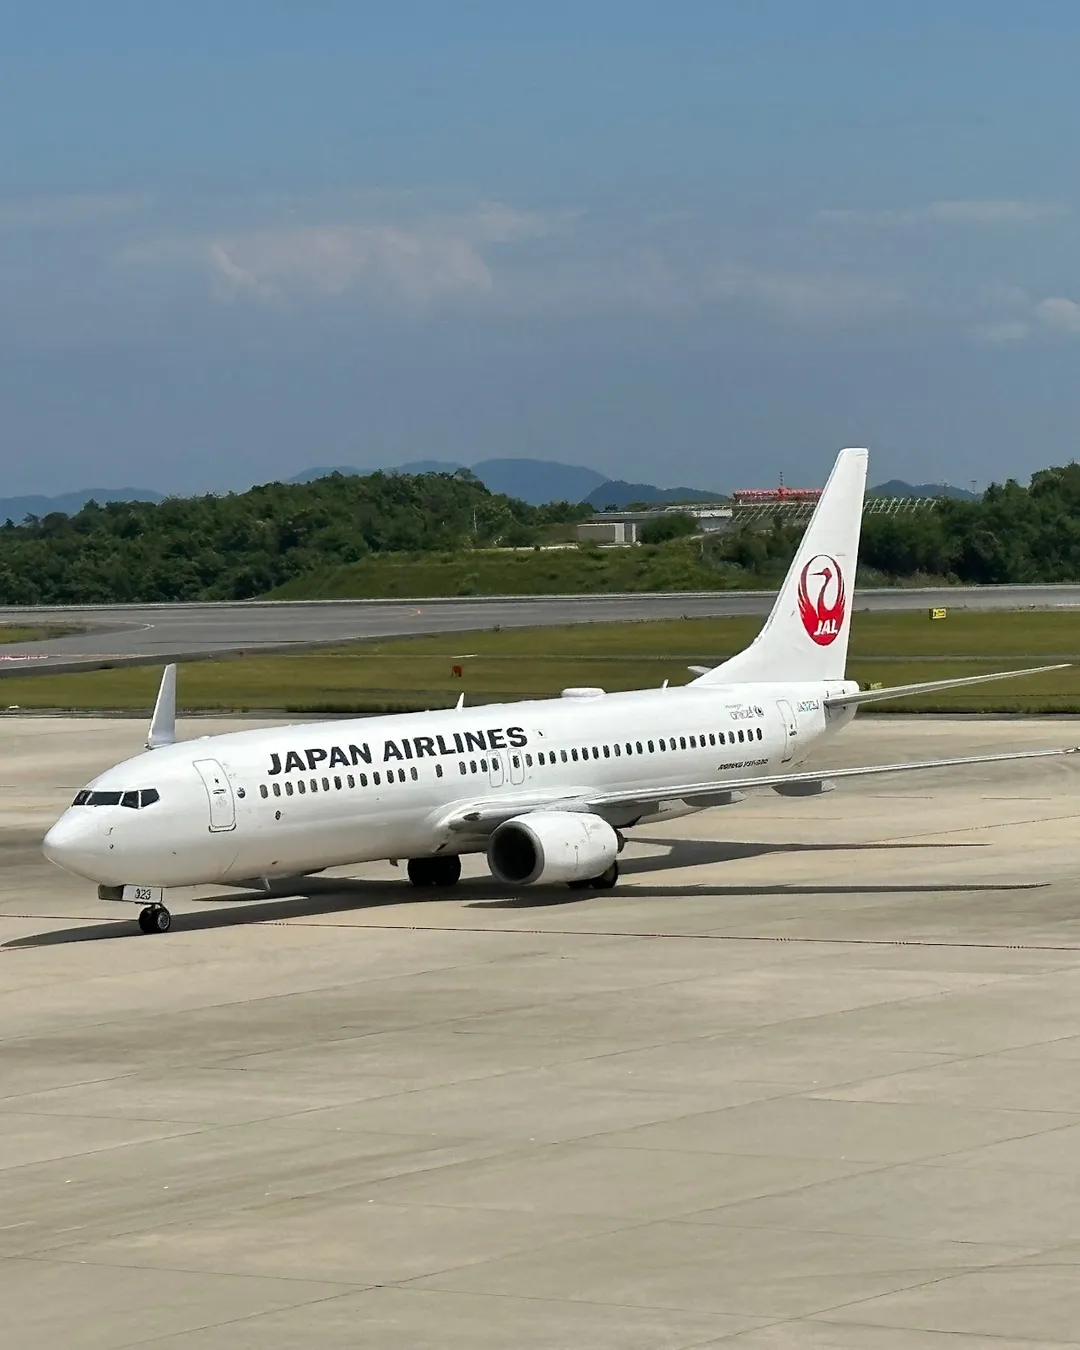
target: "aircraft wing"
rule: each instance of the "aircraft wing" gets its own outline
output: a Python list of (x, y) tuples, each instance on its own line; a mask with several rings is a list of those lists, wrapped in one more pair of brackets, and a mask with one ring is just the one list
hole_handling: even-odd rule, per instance
[(1080, 753), (1080, 745), (1059, 748), (854, 767), (687, 783), (650, 791), (639, 788), (609, 791), (594, 789), (531, 794), (523, 793), (518, 797), (481, 800), (459, 805), (437, 822), (450, 833), (488, 834), (505, 820), (537, 810), (557, 810), (604, 813), (605, 808), (642, 806), (642, 814), (651, 814), (661, 803), (679, 801), (702, 806), (725, 804), (747, 790), (772, 788), (792, 793), (825, 791), (825, 786), (842, 780), (898, 773), (1068, 756)]
[(877, 689), (863, 690), (854, 693), (834, 696), (825, 700), (826, 707), (832, 709), (857, 706), (867, 703), (974, 685), (998, 680), (1039, 674), (1070, 667), (1071, 663), (1065, 662), (1047, 666), (922, 682)]

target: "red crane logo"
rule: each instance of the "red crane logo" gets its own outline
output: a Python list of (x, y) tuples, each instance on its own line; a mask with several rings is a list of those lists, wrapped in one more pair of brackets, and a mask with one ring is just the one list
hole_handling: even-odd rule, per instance
[[(839, 634), (845, 617), (846, 597), (843, 574), (835, 558), (828, 555), (816, 555), (801, 570), (798, 587), (798, 603), (801, 620), (808, 635), (816, 643), (823, 646), (831, 644)], [(816, 589), (816, 599), (811, 599), (810, 591), (812, 586)]]

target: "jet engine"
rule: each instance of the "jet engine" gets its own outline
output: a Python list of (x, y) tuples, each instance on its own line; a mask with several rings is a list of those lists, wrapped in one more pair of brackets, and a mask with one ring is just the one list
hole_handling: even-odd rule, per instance
[(538, 811), (509, 819), (494, 831), (488, 844), (487, 857), (492, 875), (505, 884), (523, 886), (538, 883), (580, 883), (599, 878), (612, 868), (620, 847), (618, 835), (608, 822), (594, 814), (553, 811)]

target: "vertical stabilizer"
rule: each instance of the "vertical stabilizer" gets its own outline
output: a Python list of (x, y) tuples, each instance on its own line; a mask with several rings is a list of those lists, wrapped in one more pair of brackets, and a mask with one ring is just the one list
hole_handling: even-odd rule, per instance
[(700, 677), (695, 683), (766, 682), (843, 679), (845, 672), (868, 457), (866, 448), (841, 449), (771, 612), (757, 638), (747, 649)]

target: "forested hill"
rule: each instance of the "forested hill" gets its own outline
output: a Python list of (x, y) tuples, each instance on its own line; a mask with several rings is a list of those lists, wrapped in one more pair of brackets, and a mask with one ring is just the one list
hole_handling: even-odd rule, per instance
[(989, 487), (979, 500), (942, 500), (933, 511), (903, 516), (868, 516), (864, 522), (860, 562), (887, 575), (905, 578), (915, 575), (939, 576), (968, 584), (1007, 584), (1068, 582), (1080, 580), (1080, 463), (1036, 471), (1026, 489), (1013, 481)]
[[(779, 577), (799, 538), (791, 526), (739, 531), (703, 542), (690, 538), (627, 551), (513, 555), (514, 578), (509, 578), (507, 555), (482, 555), (494, 565), (448, 575), (478, 548), (504, 545), (522, 548), (549, 540), (553, 529), (591, 514), (588, 505), (560, 503), (537, 507), (489, 491), (465, 469), (452, 474), (334, 476), (302, 484), (270, 484), (234, 495), (86, 506), (72, 517), (58, 513), (0, 527), (0, 604), (73, 604), (252, 598), (287, 585), (287, 594), (359, 595), (391, 593), (381, 572), (407, 555), (433, 564), (416, 571), (425, 594), (450, 585), (455, 593), (675, 588), (772, 584)], [(864, 522), (860, 561), (865, 579), (922, 577), (968, 583), (1058, 582), (1080, 580), (1080, 464), (1036, 472), (1028, 489), (1008, 481), (973, 501), (941, 500), (933, 510), (902, 516), (868, 516)]]
[(450, 551), (495, 544), (527, 546), (543, 538), (545, 527), (590, 515), (590, 508), (558, 502), (537, 508), (489, 491), (466, 470), (454, 474), (334, 476), (303, 484), (267, 484), (240, 494), (97, 505), (90, 502), (73, 516), (57, 513), (0, 528), (0, 604), (101, 603), (250, 598), (268, 591), (309, 570), (358, 561), (366, 556), (391, 551)]
[[(863, 520), (859, 559), (864, 581), (921, 579), (965, 584), (1012, 584), (1080, 581), (1080, 463), (1037, 471), (1026, 489), (1011, 480), (1003, 485), (992, 485), (979, 499), (940, 499), (933, 509), (893, 516), (869, 514)], [(781, 575), (802, 532), (778, 523), (770, 530), (741, 529), (725, 536), (713, 553), (714, 560), (769, 579)]]

